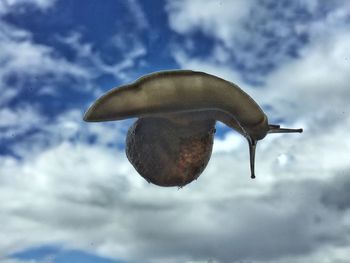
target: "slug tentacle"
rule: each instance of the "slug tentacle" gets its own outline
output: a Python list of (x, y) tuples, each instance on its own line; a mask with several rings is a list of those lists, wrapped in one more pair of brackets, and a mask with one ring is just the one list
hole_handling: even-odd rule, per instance
[(280, 128), (280, 125), (269, 125), (269, 128), (268, 133), (302, 133), (303, 131), (304, 130), (300, 128), (298, 129), (282, 128)]
[(139, 118), (128, 131), (126, 147), (126, 155), (135, 168), (147, 181), (162, 186), (183, 186), (198, 178), (205, 168), (210, 158), (211, 154), (216, 121), (221, 121), (247, 138), (249, 145), (251, 178), (255, 178), (254, 164), (257, 141), (263, 139), (268, 133), (279, 133), (302, 132), (302, 129), (288, 129), (275, 125), (268, 124), (268, 118), (255, 101), (235, 84), (206, 73), (187, 70), (175, 70), (158, 72), (144, 76), (133, 83), (113, 89), (102, 96), (89, 108), (84, 117), (85, 121), (94, 122), (120, 120), (135, 117)]
[(249, 138), (248, 137), (249, 150), (250, 160), (250, 164), (251, 178), (254, 179), (255, 179), (255, 154), (256, 150), (257, 140), (256, 140)]

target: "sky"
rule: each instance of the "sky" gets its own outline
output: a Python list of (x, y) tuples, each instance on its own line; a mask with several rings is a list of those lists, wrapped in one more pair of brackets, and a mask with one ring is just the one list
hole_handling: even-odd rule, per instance
[[(350, 2), (346, 0), (280, 0), (103, 0), (0, 0), (0, 257), (0, 262), (13, 263), (89, 262), (96, 263), (295, 263), (307, 262), (328, 263), (346, 263), (350, 257), (350, 165), (349, 161), (350, 99)], [(149, 184), (138, 174), (125, 156), (125, 139), (127, 131), (135, 119), (114, 122), (86, 123), (81, 119), (91, 103), (111, 88), (132, 82), (147, 73), (172, 69), (189, 69), (207, 72), (237, 84), (261, 106), (272, 124), (304, 129), (303, 134), (272, 134), (259, 142), (256, 155), (256, 180), (250, 179), (248, 146), (244, 137), (218, 122), (212, 156), (204, 172), (197, 180), (182, 188), (164, 188)]]

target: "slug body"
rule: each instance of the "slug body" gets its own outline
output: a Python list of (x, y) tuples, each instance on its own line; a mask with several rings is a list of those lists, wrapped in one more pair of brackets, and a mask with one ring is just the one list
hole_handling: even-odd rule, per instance
[(301, 132), (301, 129), (282, 129), (277, 125), (269, 125), (267, 117), (255, 101), (235, 84), (206, 73), (186, 70), (176, 70), (159, 72), (144, 76), (131, 84), (113, 89), (98, 99), (88, 110), (84, 116), (84, 120), (94, 122), (119, 120), (135, 117), (139, 118), (129, 130), (127, 136), (126, 153), (129, 160), (140, 174), (148, 181), (161, 186), (183, 186), (197, 178), (204, 170), (210, 158), (211, 154), (216, 121), (221, 121), (247, 138), (249, 144), (250, 154), (251, 177), (255, 178), (254, 167), (255, 148), (257, 141), (263, 139), (267, 133), (288, 132)]

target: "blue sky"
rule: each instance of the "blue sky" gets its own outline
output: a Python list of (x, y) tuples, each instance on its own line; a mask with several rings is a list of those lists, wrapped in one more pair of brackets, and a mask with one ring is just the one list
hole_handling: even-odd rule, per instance
[(32, 248), (28, 250), (13, 254), (11, 257), (22, 260), (37, 260), (45, 262), (62, 262), (60, 263), (69, 262), (93, 263), (110, 263), (117, 262), (121, 263), (123, 262), (93, 255), (82, 251), (66, 250), (61, 249), (57, 247), (42, 246), (38, 248)]
[[(0, 0), (0, 192), (1, 206), (0, 261), (8, 263), (78, 262), (187, 263), (221, 262), (288, 263), (293, 262), (345, 263), (350, 258), (349, 211), (349, 164), (348, 160), (350, 117), (349, 113), (350, 53), (350, 4), (344, 0), (319, 1), (225, 0), (124, 0), (85, 1), (79, 0)], [(134, 120), (104, 123), (83, 123), (82, 116), (92, 102), (109, 89), (132, 81), (145, 74), (166, 69), (188, 69), (204, 71), (236, 83), (260, 104), (272, 123), (305, 129), (302, 135), (270, 135), (259, 144), (256, 163), (257, 180), (249, 179), (248, 151), (245, 139), (219, 122), (212, 156), (207, 168), (198, 180), (179, 190), (175, 188), (162, 188), (149, 184), (140, 177), (126, 158), (124, 151), (126, 132)]]

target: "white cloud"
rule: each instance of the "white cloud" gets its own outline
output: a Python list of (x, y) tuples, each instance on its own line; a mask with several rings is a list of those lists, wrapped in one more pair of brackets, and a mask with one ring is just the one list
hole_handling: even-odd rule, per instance
[(236, 33), (241, 34), (239, 24), (241, 23), (241, 19), (247, 16), (254, 2), (249, 0), (227, 1), (193, 0), (195, 1), (183, 0), (177, 1), (168, 1), (166, 8), (169, 14), (169, 19), (170, 27), (180, 34), (187, 34), (197, 30), (203, 30), (205, 33), (213, 35), (225, 41), (230, 42), (232, 38)]
[(0, 3), (0, 15), (7, 14), (5, 13), (17, 12), (21, 10), (20, 8), (27, 5), (30, 6), (38, 8), (42, 10), (44, 10), (52, 6), (57, 1), (55, 0), (2, 0)]
[[(45, 76), (50, 75), (51, 80), (56, 83), (68, 76), (78, 80), (82, 83), (87, 82), (91, 76), (89, 69), (81, 65), (72, 63), (61, 56), (51, 47), (35, 43), (31, 33), (22, 29), (10, 25), (4, 22), (0, 23), (0, 64), (2, 69), (0, 73), (0, 91), (5, 95), (0, 98), (0, 104), (5, 105), (14, 98), (22, 91), (26, 89), (25, 81), (39, 81)], [(37, 93), (48, 87), (38, 86), (34, 88)], [(8, 84), (11, 78), (15, 79), (14, 83)], [(89, 86), (87, 84), (83, 86)]]
[(63, 113), (53, 120), (47, 117), (41, 112), (36, 110), (28, 106), (21, 108), (5, 108), (0, 111), (0, 117), (3, 117), (3, 121), (0, 124), (0, 130), (2, 127), (1, 139), (7, 140), (11, 141), (10, 151), (18, 157), (26, 159), (29, 156), (34, 156), (49, 148), (54, 147), (65, 141), (70, 142), (77, 142), (86, 143), (90, 142), (94, 144), (102, 145), (105, 147), (119, 147), (123, 146), (125, 140), (124, 135), (131, 120), (119, 122), (111, 122), (100, 125), (97, 123), (90, 123), (88, 124), (83, 121), (83, 111), (80, 109), (71, 109)]
[[(66, 141), (20, 161), (8, 157), (1, 160), (1, 193), (3, 219), (2, 232), (7, 238), (1, 239), (0, 252), (2, 256), (8, 253), (43, 244), (60, 244), (64, 247), (82, 249), (101, 255), (128, 260), (142, 260), (148, 262), (184, 262), (189, 259), (198, 260), (215, 259), (221, 262), (233, 262), (246, 259), (264, 259), (268, 262), (289, 262), (276, 260), (290, 253), (308, 258), (313, 253), (321, 253), (328, 238), (337, 240), (346, 225), (347, 213), (336, 209), (334, 205), (347, 199), (337, 201), (331, 197), (323, 198), (324, 195), (333, 195), (332, 190), (333, 185), (337, 185), (337, 181), (329, 180), (323, 184), (313, 180), (290, 181), (281, 175), (275, 183), (267, 183), (269, 177), (262, 173), (272, 173), (272, 167), (264, 165), (257, 180), (251, 181), (248, 175), (248, 163), (247, 152), (222, 154), (214, 154), (206, 171), (198, 180), (180, 190), (173, 188), (161, 188), (149, 184), (138, 175), (127, 161), (124, 153), (114, 149), (80, 143), (70, 143)], [(343, 248), (340, 244), (331, 249), (332, 253)], [(273, 149), (272, 145), (264, 151), (264, 156)], [(263, 158), (268, 164), (270, 155)], [(347, 192), (345, 188), (337, 193)], [(213, 239), (216, 245), (213, 250)], [(342, 180), (347, 181), (346, 176)]]
[(77, 32), (72, 32), (71, 34), (65, 37), (59, 37), (59, 40), (73, 49), (77, 55), (75, 62), (76, 64), (89, 69), (90, 75), (91, 78), (105, 74), (113, 75), (116, 79), (128, 80), (129, 77), (126, 71), (134, 67), (137, 60), (144, 56), (147, 52), (145, 47), (142, 43), (141, 40), (133, 36), (131, 38), (123, 39), (126, 38), (117, 34), (111, 37), (110, 45), (118, 49), (121, 56), (115, 63), (106, 63), (102, 58), (100, 53), (93, 50), (93, 47), (91, 43), (86, 43), (81, 40), (81, 34)]
[(173, 55), (175, 59), (181, 68), (194, 70), (203, 71), (220, 77), (228, 80), (232, 81), (238, 85), (244, 84), (238, 72), (224, 64), (217, 63), (216, 57), (212, 56), (205, 59), (199, 59), (191, 57), (181, 50), (177, 48), (174, 48)]
[(148, 29), (149, 27), (149, 22), (138, 0), (128, 0), (127, 3), (128, 3), (127, 5), (130, 11), (136, 20), (138, 29), (141, 30)]
[[(185, 38), (184, 43), (189, 42), (194, 37), (193, 33), (197, 31), (203, 33), (210, 41), (215, 40), (211, 48), (208, 48), (208, 54), (197, 56), (201, 59), (210, 57), (220, 65), (231, 64), (231, 68), (239, 71), (244, 79), (256, 82), (264, 82), (267, 74), (284, 63), (288, 63), (292, 59), (299, 56), (299, 50), (317, 35), (325, 36), (331, 28), (345, 27), (350, 8), (349, 4), (342, 1), (333, 1), (327, 8), (323, 9), (324, 5), (317, 1), (294, 1), (279, 5), (274, 1), (262, 1), (258, 3), (251, 1), (182, 1), (168, 1), (167, 9), (169, 16), (169, 22), (171, 29)], [(192, 59), (192, 51), (196, 49), (194, 44), (192, 50), (182, 43), (176, 45), (175, 59), (179, 52), (184, 52)]]
[[(117, 34), (111, 38), (111, 45), (120, 51), (121, 57), (116, 58), (115, 63), (108, 63), (102, 58), (102, 54), (94, 48), (92, 43), (82, 41), (80, 33), (73, 31), (68, 35), (64, 37), (56, 37), (55, 40), (67, 45), (75, 52), (76, 59), (72, 61), (68, 60), (65, 56), (52, 46), (36, 43), (32, 33), (28, 31), (12, 25), (4, 21), (0, 17), (0, 64), (1, 68), (0, 77), (0, 92), (1, 90), (0, 104), (4, 107), (19, 96), (24, 96), (23, 93), (31, 93), (30, 98), (42, 95), (51, 95), (64, 94), (59, 88), (66, 85), (61, 85), (61, 83), (69, 79), (73, 79), (75, 83), (68, 87), (77, 90), (77, 86), (83, 92), (94, 90), (98, 95), (101, 91), (92, 84), (94, 80), (102, 75), (110, 74), (119, 80), (130, 81), (130, 70), (136, 65), (137, 61), (146, 54), (146, 48), (138, 37), (130, 39), (119, 41), (119, 47), (115, 40), (117, 37), (122, 38)], [(56, 0), (5, 0), (0, 3), (0, 15), (11, 12), (20, 12), (21, 8), (25, 8), (29, 6), (45, 10), (55, 4)], [(148, 23), (141, 7), (137, 1), (130, 1), (127, 5), (139, 24), (140, 29), (144, 28)], [(19, 108), (29, 108), (24, 102), (15, 109), (7, 109), (6, 117), (11, 115), (7, 114), (11, 111), (15, 114), (19, 113)], [(121, 43), (124, 47), (120, 47)], [(26, 87), (30, 86), (30, 90)]]
[(3, 75), (9, 72), (13, 72), (31, 75), (39, 75), (51, 72), (58, 75), (65, 74), (70, 74), (79, 77), (88, 77), (86, 70), (78, 66), (72, 64), (62, 58), (55, 57), (55, 53), (53, 49), (49, 47), (33, 43), (30, 39), (28, 39), (21, 41), (15, 41), (12, 39), (2, 39), (0, 46), (2, 53), (0, 60), (4, 62), (4, 67), (6, 71)]
[(41, 123), (44, 121), (41, 115), (34, 107), (30, 107), (26, 105), (18, 108), (6, 108), (0, 109), (0, 129), (4, 130), (0, 135), (1, 139), (19, 136), (24, 134), (36, 124)]
[(214, 142), (213, 149), (213, 153), (218, 153), (223, 152), (227, 153), (241, 148), (241, 144), (244, 142), (246, 143), (244, 138), (242, 138), (242, 136), (235, 132), (227, 132), (224, 137), (223, 139), (215, 139)]
[(4, 258), (0, 258), (2, 263), (50, 263), (47, 261), (41, 262), (34, 260), (20, 260), (14, 259)]
[[(340, 114), (348, 109), (347, 104), (343, 102), (350, 96), (348, 85), (350, 78), (350, 52), (347, 47), (350, 45), (350, 31), (341, 29), (336, 32), (328, 32), (327, 38), (323, 37), (318, 37), (312, 45), (305, 47), (302, 51), (302, 55), (301, 59), (292, 61), (292, 62), (281, 67), (274, 72), (269, 78), (266, 86), (280, 92), (270, 93), (273, 97), (267, 99), (277, 101), (277, 97), (288, 97), (288, 100), (294, 101), (294, 109), (287, 108), (301, 114), (311, 114), (315, 117), (330, 111)], [(320, 102), (322, 98), (327, 98), (327, 103)], [(344, 104), (340, 107), (335, 106), (340, 104)]]
[[(175, 1), (168, 1), (166, 8), (169, 18), (169, 24), (172, 30), (180, 34), (189, 36), (195, 31), (200, 31), (209, 36), (223, 41), (227, 47), (233, 47), (239, 39), (250, 37), (249, 41), (255, 40), (255, 37), (261, 37), (261, 30), (265, 30), (265, 33), (277, 34), (279, 36), (287, 36), (294, 31), (301, 33), (307, 31), (312, 33), (317, 27), (324, 30), (332, 24), (344, 25), (345, 20), (348, 14), (350, 6), (348, 2), (340, 0), (334, 0), (330, 2), (326, 9), (320, 9), (323, 3), (318, 0), (297, 1), (279, 4), (271, 0), (257, 2), (240, 0), (236, 1), (222, 1), (179, 0)], [(303, 17), (300, 11), (304, 11), (308, 17)], [(277, 43), (283, 45), (288, 42), (288, 39), (283, 39), (285, 43)], [(263, 44), (258, 42), (250, 45), (259, 44)]]

